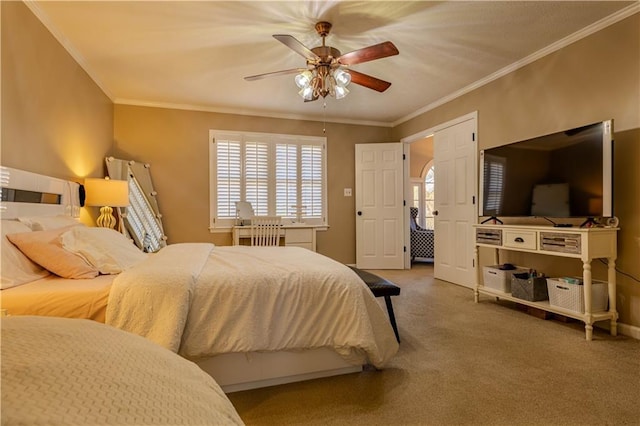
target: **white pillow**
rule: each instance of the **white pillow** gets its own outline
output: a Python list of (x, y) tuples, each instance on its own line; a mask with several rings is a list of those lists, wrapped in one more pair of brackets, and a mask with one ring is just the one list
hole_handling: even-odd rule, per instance
[(18, 217), (19, 221), (29, 227), (33, 231), (43, 231), (61, 228), (74, 225), (84, 225), (76, 219), (69, 216), (60, 215), (56, 216), (25, 217)]
[(146, 259), (148, 256), (135, 246), (132, 241), (128, 239), (122, 234), (112, 229), (82, 226), (80, 227), (73, 227), (61, 235), (62, 246), (67, 250), (83, 257), (103, 274), (117, 274), (129, 268)]
[(7, 234), (27, 232), (32, 232), (26, 225), (14, 220), (1, 220), (0, 231), (2, 240), (0, 249), (1, 253), (1, 259), (0, 288), (2, 290), (13, 287), (51, 275), (47, 270), (34, 263), (6, 238)]

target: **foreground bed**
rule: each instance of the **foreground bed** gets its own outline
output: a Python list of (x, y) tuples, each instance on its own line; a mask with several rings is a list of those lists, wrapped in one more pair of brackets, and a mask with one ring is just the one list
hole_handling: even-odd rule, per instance
[(89, 320), (26, 316), (2, 318), (2, 398), (2, 424), (69, 424), (138, 425), (142, 424), (189, 425), (238, 425), (243, 423), (233, 406), (213, 379), (192, 363), (141, 337)]

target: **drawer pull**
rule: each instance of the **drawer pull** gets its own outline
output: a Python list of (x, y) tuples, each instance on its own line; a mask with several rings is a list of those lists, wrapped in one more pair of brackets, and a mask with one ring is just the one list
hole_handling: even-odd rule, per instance
[(523, 243), (524, 241), (524, 239), (520, 237), (516, 237), (514, 241), (519, 243)]

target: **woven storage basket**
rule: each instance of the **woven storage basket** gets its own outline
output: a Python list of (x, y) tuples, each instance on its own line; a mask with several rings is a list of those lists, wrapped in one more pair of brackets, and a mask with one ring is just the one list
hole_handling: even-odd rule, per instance
[(510, 270), (504, 270), (500, 269), (500, 265), (496, 265), (492, 266), (483, 266), (483, 278), (484, 286), (507, 293), (511, 293), (511, 281), (513, 273), (523, 273), (528, 271), (528, 269), (518, 266)]
[(542, 301), (548, 299), (548, 288), (546, 278), (542, 277), (530, 277), (528, 273), (517, 273), (512, 275), (511, 290), (512, 296), (521, 299), (529, 301)]
[[(580, 313), (585, 313), (584, 300), (584, 285), (572, 284), (567, 283), (556, 278), (548, 278), (547, 281), (548, 292), (550, 305)], [(608, 287), (605, 281), (592, 280), (592, 313), (606, 311), (608, 306)]]

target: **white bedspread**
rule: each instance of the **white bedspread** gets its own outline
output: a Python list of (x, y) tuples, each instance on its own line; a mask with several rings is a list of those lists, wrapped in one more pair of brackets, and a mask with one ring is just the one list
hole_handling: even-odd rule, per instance
[(178, 351), (186, 321), (196, 280), (205, 264), (213, 247), (211, 244), (187, 243), (168, 246), (145, 261), (120, 274), (114, 281), (110, 292), (106, 315), (106, 323), (113, 326), (145, 337), (175, 352)]
[(46, 317), (15, 316), (2, 318), (2, 371), (1, 416), (3, 425), (220, 425), (243, 424), (235, 409), (214, 380), (193, 363), (145, 339), (90, 320)]
[(386, 315), (367, 287), (351, 269), (322, 255), (298, 247), (217, 247), (207, 244), (177, 244), (168, 246), (141, 264), (123, 273), (113, 283), (107, 313), (107, 323), (144, 336), (189, 358), (203, 357), (232, 352), (271, 351), (331, 347), (353, 364), (369, 363), (381, 368), (399, 349)]

